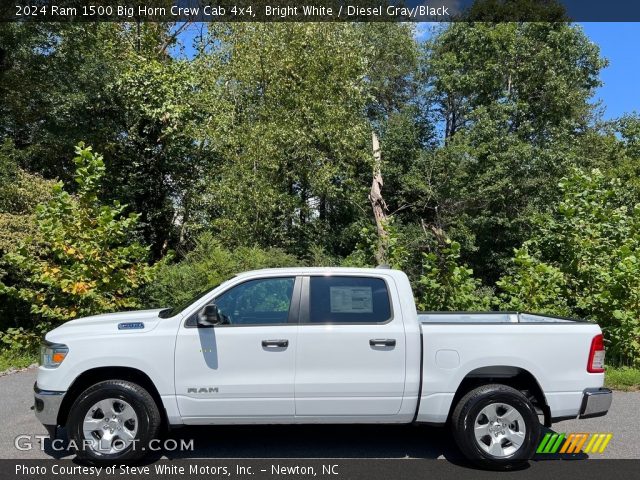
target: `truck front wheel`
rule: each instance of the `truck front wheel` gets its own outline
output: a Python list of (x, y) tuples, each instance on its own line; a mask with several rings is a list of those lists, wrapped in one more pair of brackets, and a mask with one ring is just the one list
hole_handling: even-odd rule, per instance
[(533, 456), (539, 436), (540, 424), (533, 405), (521, 392), (508, 386), (499, 384), (492, 384), (479, 387), (466, 394), (457, 404), (451, 418), (454, 437), (462, 453), (473, 462), (487, 468), (506, 469), (518, 467), (523, 464)]
[(129, 460), (139, 458), (145, 454), (150, 441), (155, 438), (160, 428), (161, 420), (158, 408), (152, 396), (142, 387), (132, 382), (121, 380), (106, 380), (93, 385), (80, 394), (71, 408), (67, 424), (69, 436), (75, 447), (78, 457), (92, 461), (110, 461)]

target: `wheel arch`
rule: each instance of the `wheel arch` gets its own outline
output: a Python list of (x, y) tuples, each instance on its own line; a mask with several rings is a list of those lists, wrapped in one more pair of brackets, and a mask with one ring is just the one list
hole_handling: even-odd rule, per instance
[(87, 370), (83, 372), (75, 378), (66, 393), (58, 413), (57, 424), (62, 426), (66, 426), (70, 410), (75, 401), (81, 393), (91, 386), (99, 382), (107, 380), (123, 380), (135, 383), (146, 389), (154, 400), (160, 413), (163, 425), (168, 425), (167, 416), (161, 397), (155, 385), (148, 375), (138, 369), (130, 367), (115, 366), (117, 367), (98, 367)]
[(483, 385), (492, 384), (501, 384), (509, 386), (523, 393), (529, 399), (536, 409), (538, 413), (544, 416), (544, 422), (545, 426), (551, 426), (551, 413), (544, 394), (539, 382), (531, 372), (524, 368), (506, 365), (491, 365), (477, 368), (467, 373), (458, 386), (450, 406), (447, 421), (449, 421), (456, 406), (462, 397), (472, 390)]

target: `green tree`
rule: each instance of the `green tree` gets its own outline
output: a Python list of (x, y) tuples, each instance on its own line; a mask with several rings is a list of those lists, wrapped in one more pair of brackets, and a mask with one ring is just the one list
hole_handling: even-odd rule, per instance
[[(93, 153), (90, 147), (80, 144), (76, 149), (76, 172), (74, 179), (77, 184), (78, 195), (72, 195), (59, 183), (54, 186), (51, 200), (37, 209), (37, 237), (23, 241), (17, 250), (4, 256), (11, 281), (1, 285), (2, 293), (19, 299), (30, 304), (34, 322), (41, 321), (56, 323), (92, 314), (139, 307), (135, 293), (149, 278), (151, 270), (146, 263), (148, 249), (131, 240), (138, 218), (137, 214), (124, 215), (125, 207), (116, 202), (111, 205), (103, 205), (98, 198), (105, 167), (101, 156)], [(34, 252), (33, 242), (38, 242)]]
[(237, 23), (211, 28), (209, 42), (195, 61), (198, 71), (218, 70), (217, 80), (208, 85), (206, 95), (216, 114), (208, 118), (205, 148), (213, 151), (213, 165), (207, 176), (205, 201), (215, 233), (227, 245), (278, 246), (299, 256), (308, 256), (311, 246), (321, 246), (329, 256), (345, 256), (351, 252), (363, 227), (371, 224), (367, 199), (373, 162), (371, 147), (372, 117), (378, 122), (404, 98), (412, 93), (402, 85), (412, 58), (415, 65), (416, 48), (410, 27), (397, 25), (331, 24), (290, 23), (262, 25)]
[[(146, 244), (150, 245), (153, 258), (160, 258), (170, 248), (185, 242), (187, 224), (192, 220), (194, 205), (191, 198), (206, 181), (203, 177), (210, 162), (209, 150), (204, 149), (199, 126), (211, 112), (206, 112), (199, 102), (200, 81), (194, 72), (193, 63), (156, 54), (155, 50), (146, 53), (130, 49), (120, 54), (128, 61), (107, 87), (107, 94), (117, 99), (118, 115), (114, 120), (121, 139), (110, 141), (110, 155), (106, 161), (108, 169), (104, 184), (109, 196), (129, 205), (135, 211), (140, 213), (139, 228)], [(207, 72), (203, 75), (215, 75), (215, 72)]]
[(365, 60), (360, 56), (356, 27), (346, 24), (255, 24), (236, 23), (211, 30), (209, 40), (212, 47), (203, 50), (195, 64), (219, 66), (217, 82), (209, 86), (208, 96), (215, 105), (221, 94), (228, 102), (220, 107), (224, 115), (209, 117), (206, 146), (215, 151), (213, 167), (207, 172), (206, 199), (211, 223), (217, 236), (227, 245), (244, 245), (279, 246), (302, 256), (310, 245), (320, 240), (330, 253), (349, 251), (349, 226), (358, 214), (357, 203), (365, 199), (364, 187), (356, 181), (357, 173), (368, 169), (368, 132), (363, 114), (365, 97), (362, 79), (366, 72)]
[(640, 214), (640, 205), (628, 205), (622, 182), (616, 178), (610, 178), (597, 169), (587, 173), (576, 170), (560, 183), (562, 199), (553, 212), (540, 217), (536, 234), (525, 243), (525, 249), (518, 252), (511, 274), (499, 282), (503, 290), (501, 297), (506, 305), (527, 308), (535, 307), (545, 311), (562, 314), (569, 312), (576, 316), (598, 322), (610, 342), (610, 355), (622, 361), (640, 362)]
[(158, 264), (157, 273), (153, 282), (146, 287), (143, 297), (148, 305), (163, 307), (183, 305), (196, 295), (219, 284), (237, 274), (249, 270), (263, 268), (288, 267), (300, 265), (300, 261), (295, 257), (277, 248), (239, 247), (232, 249), (224, 247), (211, 233), (204, 233), (195, 240), (195, 246), (179, 263), (172, 263), (170, 259), (166, 259)]
[(622, 183), (620, 194), (626, 196), (628, 206), (640, 202), (640, 113), (625, 114), (620, 118), (607, 123), (602, 134), (600, 142), (605, 145), (601, 146), (595, 142), (591, 142), (592, 147), (599, 147), (596, 153), (611, 160), (606, 170), (609, 175), (620, 178)]
[(435, 118), (443, 127), (443, 145), (428, 159), (429, 185), (435, 196), (422, 208), (427, 220), (445, 230), (463, 245), (463, 257), (483, 279), (492, 284), (504, 269), (511, 254), (530, 234), (532, 213), (544, 211), (559, 198), (555, 184), (575, 166), (586, 168), (603, 164), (604, 158), (581, 157), (579, 153), (590, 134), (595, 107), (588, 102), (599, 82), (598, 73), (606, 63), (599, 55), (598, 48), (588, 39), (579, 26), (562, 22), (518, 23), (458, 22), (441, 29), (424, 47), (423, 70), (427, 101)]
[[(21, 152), (21, 165), (31, 172), (68, 182), (74, 174), (74, 166), (67, 154), (80, 140), (85, 141), (102, 153), (107, 167), (102, 184), (102, 197), (128, 204), (133, 211), (140, 212), (139, 229), (143, 241), (151, 246), (152, 257), (158, 258), (183, 238), (182, 226), (191, 215), (192, 180), (202, 174), (207, 157), (195, 131), (205, 115), (195, 94), (203, 77), (194, 76), (191, 61), (168, 52), (179, 45), (177, 33), (184, 28), (170, 23), (106, 23), (97, 24), (54, 23), (40, 24), (0, 24), (0, 48), (5, 54), (0, 69), (0, 141), (9, 137)], [(75, 191), (74, 183), (69, 183), (70, 194)]]

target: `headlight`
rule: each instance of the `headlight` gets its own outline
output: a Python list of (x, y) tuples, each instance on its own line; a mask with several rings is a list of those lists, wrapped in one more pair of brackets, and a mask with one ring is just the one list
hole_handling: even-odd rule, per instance
[(64, 361), (69, 350), (67, 346), (63, 344), (56, 344), (45, 341), (41, 347), (40, 364), (47, 368), (56, 368)]

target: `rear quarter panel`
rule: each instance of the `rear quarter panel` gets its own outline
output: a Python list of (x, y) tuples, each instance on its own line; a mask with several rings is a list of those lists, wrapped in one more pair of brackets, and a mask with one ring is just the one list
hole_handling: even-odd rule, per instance
[(520, 323), (486, 324), (422, 324), (423, 338), (423, 382), (420, 405), (417, 420), (434, 423), (444, 423), (447, 419), (454, 395), (464, 378), (475, 370), (483, 367), (506, 366), (522, 368), (534, 376), (542, 390), (553, 417), (576, 416), (579, 412), (584, 389), (603, 386), (604, 374), (587, 373), (586, 367), (592, 338), (601, 332), (596, 324), (573, 322), (567, 323), (526, 324)]

